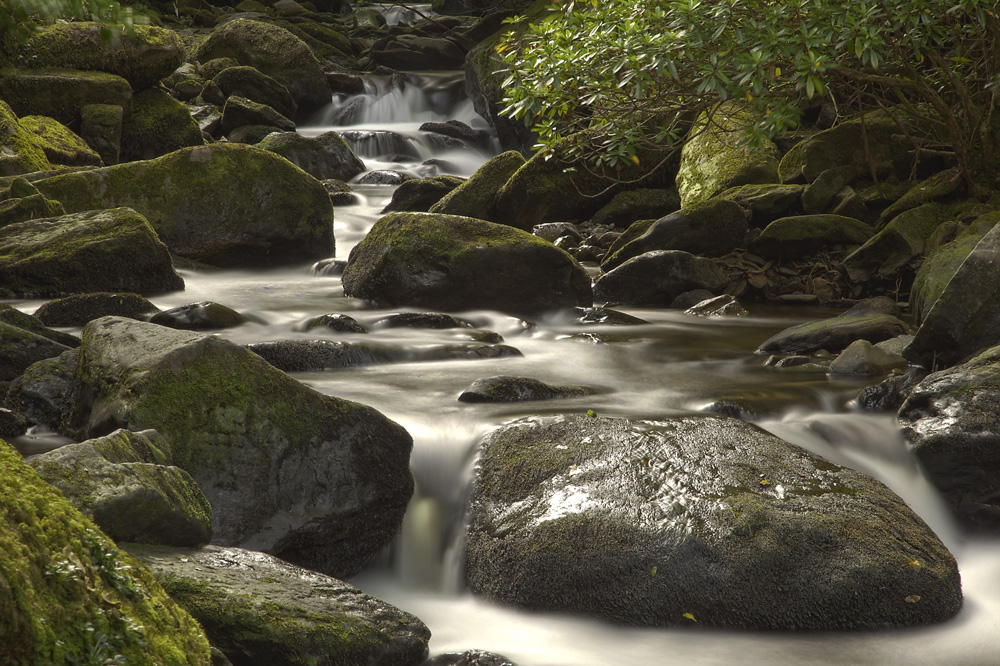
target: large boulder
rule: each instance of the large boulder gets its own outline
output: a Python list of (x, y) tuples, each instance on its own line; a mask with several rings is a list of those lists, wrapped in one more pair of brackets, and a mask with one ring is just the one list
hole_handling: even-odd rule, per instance
[(276, 132), (270, 134), (257, 144), (257, 147), (280, 155), (316, 178), (322, 180), (332, 179), (347, 181), (365, 170), (364, 163), (335, 131), (329, 131), (314, 137), (306, 137), (293, 132)]
[(1000, 343), (1000, 308), (995, 297), (1000, 287), (1000, 226), (995, 226), (986, 233), (956, 269), (924, 316), (915, 338), (903, 352), (907, 358), (931, 368), (955, 364), (983, 349)]
[(174, 463), (192, 475), (213, 507), (213, 543), (268, 551), (288, 561), (339, 577), (354, 574), (395, 535), (414, 487), (409, 468), (410, 436), (399, 426), (367, 406), (322, 395), (267, 364), (262, 358), (232, 343), (206, 334), (171, 330), (154, 324), (105, 316), (86, 326), (77, 375), (90, 399), (79, 420), (78, 437), (97, 436), (126, 425), (132, 429), (154, 428), (163, 436)]
[(688, 622), (732, 628), (818, 630), (896, 627), (940, 622), (957, 614), (963, 600), (955, 558), (906, 503), (870, 476), (835, 465), (742, 421), (719, 417), (681, 417), (655, 422), (575, 415), (526, 418), (500, 427), (484, 439), (473, 483), (466, 550), (466, 579), (474, 595), (527, 609), (581, 613), (620, 623), (649, 626), (677, 625)]
[(0, 99), (0, 176), (9, 176), (47, 170), (51, 167), (40, 140), (33, 132), (23, 126), (14, 112), (6, 102)]
[(52, 297), (96, 291), (125, 291), (143, 293), (154, 293), (184, 289), (184, 281), (174, 270), (168, 250), (143, 216), (127, 207), (70, 214), (60, 217), (22, 222), (0, 227), (0, 284), (11, 293), (24, 297)]
[(666, 189), (660, 188), (640, 188), (620, 192), (592, 216), (591, 221), (592, 225), (611, 225), (624, 229), (636, 221), (648, 219), (659, 219), (678, 210), (680, 206), (679, 194), (675, 188)]
[(833, 167), (866, 165), (880, 178), (894, 173), (903, 178), (908, 177), (913, 157), (908, 153), (911, 149), (908, 143), (892, 138), (900, 133), (897, 123), (890, 118), (882, 115), (870, 115), (862, 119), (853, 119), (811, 136), (796, 144), (781, 158), (778, 171), (782, 183), (799, 183), (812, 182), (822, 173)]
[(383, 306), (405, 305), (449, 311), (485, 308), (514, 313), (534, 313), (568, 306), (591, 305), (591, 281), (586, 272), (570, 255), (539, 238), (511, 227), (460, 216), (413, 213), (394, 213), (382, 218), (352, 251), (342, 277), (345, 294), (373, 301)]
[(0, 321), (0, 382), (9, 381), (17, 377), (36, 362), (58, 356), (70, 348), (66, 345), (20, 327)]
[(117, 542), (129, 541), (178, 546), (193, 546), (208, 543), (211, 537), (211, 505), (188, 473), (170, 464), (169, 455), (158, 446), (159, 435), (153, 431), (138, 433), (120, 429), (107, 436), (65, 446), (32, 458), (30, 463), (43, 479), (57, 487), (77, 509), (97, 524), (105, 534)]
[(450, 192), (457, 188), (464, 182), (462, 178), (448, 175), (408, 180), (402, 183), (394, 192), (390, 201), (381, 212), (426, 212)]
[[(86, 124), (84, 109), (93, 105), (107, 105), (118, 109), (119, 122), (124, 109), (131, 105), (132, 91), (130, 84), (121, 77), (103, 72), (91, 72), (67, 69), (19, 69), (8, 67), (0, 70), (0, 98), (7, 102), (16, 113), (22, 116), (38, 115), (54, 118), (65, 125)], [(83, 125), (78, 133), (96, 150), (104, 156), (102, 149), (92, 144)], [(105, 159), (106, 164), (113, 163)]]
[(192, 117), (186, 106), (160, 89), (149, 89), (136, 94), (133, 98), (130, 110), (123, 118), (120, 160), (125, 161), (146, 160), (155, 158), (185, 147), (201, 145), (205, 142), (198, 124)]
[(226, 22), (214, 30), (199, 46), (192, 55), (192, 59), (204, 63), (213, 59), (226, 57), (235, 59), (240, 65), (253, 67), (285, 87), (291, 95), (297, 106), (297, 118), (302, 118), (331, 102), (332, 95), (322, 67), (309, 47), (300, 39), (284, 28), (260, 21), (238, 18)]
[(426, 626), (413, 616), (368, 595), (345, 582), (311, 571), (305, 570), (259, 552), (211, 546), (199, 549), (183, 549), (127, 544), (128, 552), (138, 558), (179, 604), (200, 622), (212, 643), (236, 664), (280, 664), (284, 666), (345, 666), (352, 664), (379, 666), (419, 666), (426, 657), (430, 633)]
[(676, 183), (683, 207), (704, 201), (729, 188), (743, 185), (776, 183), (778, 179), (778, 165), (781, 155), (776, 145), (767, 139), (760, 146), (752, 148), (745, 144), (744, 129), (755, 124), (759, 118), (733, 103), (725, 103), (709, 112), (703, 113), (691, 128), (689, 136), (683, 145)]
[(447, 193), (430, 208), (428, 212), (471, 217), (495, 222), (495, 204), (497, 193), (519, 168), (525, 164), (524, 158), (518, 151), (507, 151), (492, 158), (485, 163), (470, 177), (458, 186)]
[(160, 310), (154, 304), (139, 294), (131, 293), (95, 292), (75, 295), (47, 302), (37, 309), (34, 315), (46, 326), (81, 327), (92, 320), (104, 316), (120, 316), (140, 320), (144, 320)]
[(724, 191), (717, 196), (721, 198), (725, 198), (735, 202), (749, 212), (750, 226), (756, 228), (764, 228), (771, 222), (781, 217), (789, 216), (801, 210), (801, 196), (805, 187), (797, 184), (757, 184), (734, 187)]
[(222, 69), (212, 80), (227, 98), (231, 96), (239, 96), (270, 107), (285, 117), (290, 118), (294, 117), (297, 105), (286, 87), (271, 77), (260, 72), (256, 68), (245, 66), (236, 66)]
[(136, 25), (113, 41), (104, 36), (105, 26), (95, 22), (58, 22), (43, 27), (18, 49), (17, 61), (30, 63), (32, 68), (63, 68), (105, 72), (122, 77), (136, 90), (151, 88), (178, 68), (185, 60), (186, 51), (182, 39), (173, 30), (151, 25)]
[(601, 276), (594, 284), (594, 298), (596, 302), (632, 306), (667, 307), (683, 293), (695, 290), (705, 290), (714, 294), (720, 293), (728, 284), (728, 279), (722, 269), (710, 260), (681, 250), (654, 250), (632, 258)]
[(898, 419), (903, 432), (933, 482), (941, 492), (961, 522), (970, 529), (995, 533), (1000, 527), (1000, 417), (1000, 347), (992, 347), (964, 364), (930, 374), (912, 389), (898, 412)]
[(852, 314), (848, 312), (838, 316), (792, 326), (777, 333), (763, 342), (758, 349), (758, 353), (779, 354), (802, 354), (815, 352), (822, 349), (832, 352), (837, 352), (844, 349), (857, 340), (866, 340), (875, 344), (908, 333), (906, 323), (891, 314)]
[[(629, 259), (654, 250), (678, 250), (698, 255), (721, 256), (741, 246), (748, 229), (747, 216), (739, 205), (729, 200), (718, 198), (688, 206), (662, 217), (645, 227), (641, 234), (630, 240), (624, 240), (624, 236), (613, 246), (602, 264), (602, 269), (607, 271), (619, 266)], [(629, 233), (639, 231), (642, 227), (632, 230), (630, 226)]]
[(860, 247), (844, 258), (844, 265), (850, 278), (857, 282), (864, 281), (874, 276), (886, 277), (893, 275), (916, 258), (934, 248), (929, 246), (930, 241), (941, 224), (952, 218), (952, 210), (947, 204), (927, 203), (899, 214)]
[(222, 143), (182, 149), (153, 160), (123, 164), (85, 172), (59, 175), (34, 183), (42, 193), (61, 202), (69, 212), (128, 205), (143, 214), (172, 252), (200, 261), (221, 266), (255, 266), (293, 262), (330, 256), (333, 252), (332, 204), (322, 184), (283, 158), (252, 146)]
[(771, 222), (750, 245), (750, 250), (759, 255), (770, 258), (786, 258), (791, 259), (805, 257), (823, 250), (845, 245), (860, 245), (868, 241), (876, 232), (873, 228), (856, 219), (830, 214), (813, 214), (807, 215), (783, 217)]
[(4, 663), (43, 666), (54, 664), (97, 663), (95, 656), (109, 660), (118, 655), (129, 664), (155, 664), (167, 666), (209, 666), (209, 646), (198, 624), (169, 598), (151, 574), (130, 556), (120, 550), (54, 488), (24, 463), (18, 451), (0, 440), (0, 525), (0, 634)]
[(88, 146), (84, 140), (61, 123), (54, 119), (46, 116), (25, 116), (19, 119), (22, 127), (38, 136), (40, 140), (39, 144), (51, 164), (74, 166), (104, 166), (100, 155)]

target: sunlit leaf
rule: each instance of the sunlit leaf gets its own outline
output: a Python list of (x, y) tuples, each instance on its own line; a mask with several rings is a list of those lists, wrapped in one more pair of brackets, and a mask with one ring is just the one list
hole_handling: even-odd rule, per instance
[(697, 621), (693, 614), (689, 612), (684, 612), (686, 613), (683, 613), (682, 617), (693, 622), (697, 622)]
[(921, 597), (918, 595), (913, 594), (908, 596), (903, 600), (909, 603), (914, 604), (920, 601)]

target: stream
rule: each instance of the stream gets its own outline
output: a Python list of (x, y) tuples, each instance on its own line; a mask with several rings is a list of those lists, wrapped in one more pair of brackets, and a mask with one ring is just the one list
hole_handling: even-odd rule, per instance
[[(871, 381), (829, 377), (822, 371), (766, 367), (755, 349), (764, 340), (789, 325), (838, 314), (818, 307), (779, 307), (750, 303), (748, 317), (704, 318), (667, 310), (627, 308), (623, 310), (650, 323), (636, 326), (585, 325), (558, 311), (529, 323), (494, 311), (475, 311), (455, 314), (499, 335), (524, 356), (408, 362), (293, 374), (322, 393), (369, 404), (404, 426), (415, 439), (411, 465), (418, 486), (397, 540), (351, 583), (419, 617), (432, 629), (431, 655), (475, 648), (501, 653), (520, 666), (636, 666), (654, 663), (699, 666), (723, 664), (987, 665), (1000, 661), (1000, 541), (971, 541), (963, 537), (898, 432), (893, 416), (864, 413), (851, 408), (851, 400)], [(714, 401), (739, 398), (760, 406), (758, 425), (835, 462), (867, 472), (886, 483), (918, 512), (958, 557), (966, 603), (958, 618), (937, 627), (876, 632), (758, 633), (681, 628), (636, 630), (569, 615), (520, 612), (474, 598), (462, 588), (462, 512), (478, 440), (494, 426), (527, 414), (596, 412), (602, 415), (652, 419), (699, 412)], [(216, 301), (253, 317), (254, 322), (218, 334), (240, 344), (292, 338), (364, 341), (413, 351), (470, 342), (469, 329), (378, 328), (379, 318), (408, 309), (379, 310), (343, 295), (339, 277), (314, 275), (310, 264), (258, 271), (182, 272), (187, 290), (151, 298), (161, 310), (203, 300)], [(300, 133), (312, 136), (331, 129), (349, 132), (369, 170), (393, 169), (419, 177), (444, 174), (470, 175), (491, 153), (447, 148), (416, 129), (422, 121), (459, 119), (475, 128), (487, 128), (460, 93), (461, 75), (408, 75), (402, 90), (388, 79), (372, 80), (363, 96), (338, 99)], [(544, 402), (467, 404), (456, 399), (473, 380), (496, 375), (523, 375), (551, 384), (593, 386), (598, 393), (584, 398)], [(395, 188), (384, 185), (353, 185), (359, 202), (335, 209), (336, 257), (343, 260), (376, 220)], [(325, 313), (347, 313), (371, 333), (296, 332), (305, 319)], [(32, 313), (41, 301), (18, 301), (15, 306)]]

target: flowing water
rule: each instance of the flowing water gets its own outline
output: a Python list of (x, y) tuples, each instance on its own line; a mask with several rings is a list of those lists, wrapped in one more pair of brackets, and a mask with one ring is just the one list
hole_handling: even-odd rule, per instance
[[(756, 306), (746, 318), (704, 318), (656, 309), (626, 310), (650, 323), (630, 327), (579, 324), (566, 313), (554, 313), (529, 323), (497, 312), (475, 311), (459, 315), (498, 335), (524, 355), (501, 358), (409, 362), (296, 374), (297, 378), (324, 393), (369, 404), (404, 426), (415, 439), (411, 466), (418, 486), (398, 539), (352, 583), (418, 616), (432, 629), (431, 654), (477, 648), (500, 652), (522, 666), (573, 666), (837, 664), (983, 665), (1000, 663), (1000, 541), (965, 542), (899, 434), (893, 416), (858, 413), (848, 405), (865, 383), (801, 369), (764, 367), (755, 347), (784, 326), (832, 314), (820, 309), (778, 309)], [(600, 414), (646, 419), (697, 412), (716, 400), (749, 400), (761, 414), (758, 425), (829, 459), (871, 473), (895, 490), (923, 517), (959, 558), (967, 600), (956, 620), (931, 628), (859, 633), (764, 633), (685, 629), (632, 629), (567, 615), (520, 612), (475, 599), (461, 586), (462, 507), (478, 440), (493, 426), (529, 414), (596, 411)], [(377, 327), (376, 320), (400, 309), (378, 310), (343, 295), (339, 277), (316, 276), (308, 265), (261, 271), (184, 272), (187, 290), (151, 299), (163, 309), (202, 300), (217, 301), (253, 316), (254, 322), (219, 334), (238, 343), (323, 336), (328, 339), (371, 342), (417, 353), (445, 345), (470, 342), (468, 329), (428, 330)], [(417, 176), (443, 172), (430, 143), (418, 124), (458, 118), (475, 127), (485, 126), (454, 93), (454, 77), (413, 77), (401, 89), (387, 80), (372, 81), (362, 102), (341, 99), (304, 134), (317, 134), (328, 129), (391, 132), (416, 147), (407, 158), (385, 154), (364, 158), (369, 169), (391, 168)], [(466, 404), (456, 398), (473, 380), (496, 375), (525, 375), (550, 383), (590, 385), (598, 392), (585, 398), (537, 403)], [(359, 204), (336, 208), (337, 257), (343, 259), (371, 226), (391, 196), (392, 186), (357, 186)], [(347, 313), (369, 328), (370, 334), (296, 332), (303, 320), (324, 313)], [(454, 173), (468, 175), (489, 156), (490, 150), (453, 150), (446, 159)], [(365, 106), (344, 126), (331, 123), (337, 109), (351, 103)], [(24, 301), (15, 304), (30, 313), (40, 302)]]

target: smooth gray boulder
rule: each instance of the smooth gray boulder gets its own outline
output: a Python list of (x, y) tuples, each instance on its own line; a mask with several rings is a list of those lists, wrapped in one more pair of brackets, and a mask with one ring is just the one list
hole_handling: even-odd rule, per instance
[(405, 305), (447, 311), (487, 308), (518, 314), (528, 314), (570, 306), (588, 306), (592, 304), (591, 281), (585, 270), (568, 254), (536, 236), (507, 226), (466, 217), (424, 213), (394, 213), (379, 220), (364, 239), (352, 251), (342, 277), (345, 294), (372, 301), (386, 307)]
[(77, 376), (87, 397), (74, 434), (80, 437), (93, 437), (127, 425), (131, 429), (155, 428), (163, 437), (175, 464), (192, 474), (213, 508), (213, 543), (263, 550), (302, 566), (340, 576), (355, 574), (396, 532), (414, 487), (408, 464), (412, 440), (402, 428), (370, 407), (320, 394), (272, 367), (253, 353), (221, 338), (114, 317), (103, 317), (85, 326)]
[(234, 548), (206, 547), (197, 550), (126, 544), (127, 551), (149, 569), (174, 600), (202, 624), (210, 641), (235, 664), (270, 664), (288, 666), (419, 666), (426, 658), (430, 631), (419, 619), (371, 596), (342, 581), (291, 565), (267, 554)]
[(776, 334), (762, 343), (757, 350), (758, 353), (779, 354), (800, 354), (816, 352), (822, 349), (833, 352), (842, 350), (857, 340), (865, 340), (876, 343), (907, 333), (908, 329), (903, 321), (894, 316), (885, 314), (865, 314), (859, 315), (846, 313), (839, 316), (806, 323), (790, 327)]
[(924, 468), (964, 526), (974, 531), (994, 533), (1000, 528), (1000, 388), (1000, 347), (994, 346), (965, 363), (930, 374), (911, 389), (898, 412), (901, 429)]
[(697, 289), (704, 289), (714, 294), (720, 293), (729, 282), (721, 268), (708, 259), (678, 250), (662, 250), (648, 252), (630, 259), (616, 268), (598, 278), (594, 285), (594, 300), (599, 303), (635, 306), (668, 307), (680, 294)]
[(97, 524), (105, 534), (117, 542), (129, 541), (176, 546), (194, 546), (208, 543), (211, 538), (212, 511), (209, 502), (188, 473), (170, 464), (170, 458), (155, 431), (135, 432), (119, 429), (107, 436), (69, 445), (32, 457), (29, 463), (43, 479), (57, 487), (77, 509)]
[(495, 376), (476, 380), (459, 395), (458, 401), (470, 403), (491, 402), (511, 402), (562, 399), (591, 395), (595, 392), (591, 387), (577, 386), (553, 386), (532, 378), (508, 376)]
[(47, 326), (81, 327), (93, 319), (103, 316), (121, 316), (139, 320), (143, 320), (159, 310), (154, 304), (139, 294), (124, 292), (94, 292), (75, 295), (47, 302), (37, 309), (34, 315)]
[(963, 602), (956, 560), (925, 523), (897, 496), (868, 475), (837, 466), (742, 421), (719, 417), (681, 417), (655, 422), (574, 415), (524, 418), (500, 427), (484, 439), (473, 482), (466, 549), (466, 579), (473, 594), (528, 610), (581, 613), (618, 623), (647, 626), (678, 625), (695, 621), (701, 626), (759, 629), (817, 630), (901, 627), (945, 621), (955, 615)]
[(347, 181), (365, 170), (365, 165), (336, 132), (330, 130), (315, 137), (306, 137), (293, 132), (280, 132), (270, 133), (256, 146), (282, 156), (314, 177), (321, 180), (333, 179)]

